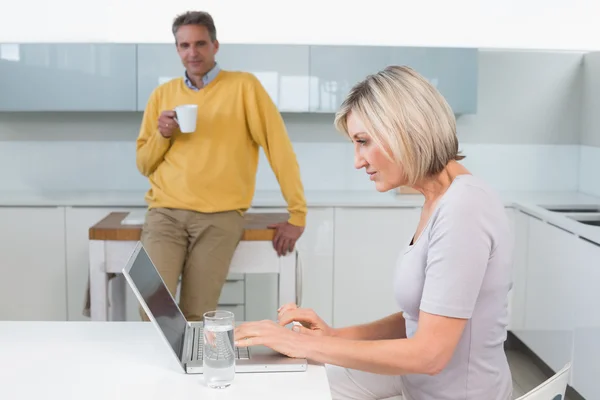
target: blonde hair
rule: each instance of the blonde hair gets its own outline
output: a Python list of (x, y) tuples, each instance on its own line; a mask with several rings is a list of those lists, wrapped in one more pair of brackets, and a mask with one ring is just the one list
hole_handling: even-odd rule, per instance
[(413, 185), (422, 178), (439, 174), (451, 160), (460, 160), (465, 157), (459, 154), (456, 132), (456, 121), (452, 110), (440, 92), (423, 77), (412, 69), (405, 66), (390, 66), (375, 74), (370, 76), (353, 87), (342, 104), (335, 117), (335, 125), (338, 130), (348, 135), (347, 118), (351, 112), (361, 120), (374, 142), (386, 151), (388, 158), (403, 166), (409, 185)]

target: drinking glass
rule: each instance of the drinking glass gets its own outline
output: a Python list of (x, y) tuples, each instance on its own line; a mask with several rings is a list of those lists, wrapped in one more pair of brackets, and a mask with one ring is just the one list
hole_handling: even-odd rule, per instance
[(212, 388), (225, 388), (231, 385), (234, 379), (235, 373), (235, 354), (234, 331), (234, 313), (222, 310), (217, 310), (204, 313), (204, 321), (203, 334), (204, 338), (203, 359), (203, 372), (205, 381), (208, 386)]

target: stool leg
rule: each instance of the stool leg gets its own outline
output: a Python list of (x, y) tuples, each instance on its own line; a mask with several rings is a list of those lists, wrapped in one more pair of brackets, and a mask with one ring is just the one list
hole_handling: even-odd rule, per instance
[(280, 257), (279, 286), (279, 304), (280, 306), (287, 303), (296, 303), (296, 282), (297, 254), (295, 250), (287, 255)]
[(125, 279), (122, 274), (117, 274), (109, 281), (110, 285), (110, 307), (109, 305), (111, 320), (114, 321), (126, 321), (126, 304)]
[(90, 316), (93, 321), (108, 321), (108, 276), (106, 272), (105, 247), (104, 241), (90, 240), (89, 245), (89, 268), (90, 290)]

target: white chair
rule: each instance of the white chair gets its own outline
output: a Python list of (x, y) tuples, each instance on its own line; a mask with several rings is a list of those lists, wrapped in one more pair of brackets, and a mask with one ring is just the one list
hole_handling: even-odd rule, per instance
[(564, 367), (553, 376), (526, 394), (516, 399), (517, 400), (564, 400), (569, 377), (570, 367), (571, 369), (571, 363), (567, 363)]

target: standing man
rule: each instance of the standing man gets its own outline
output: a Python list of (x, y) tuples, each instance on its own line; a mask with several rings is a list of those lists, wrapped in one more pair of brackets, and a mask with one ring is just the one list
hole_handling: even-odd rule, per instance
[[(230, 262), (244, 231), (243, 213), (250, 207), (254, 192), (259, 153), (258, 145), (262, 147), (278, 180), (290, 214), (288, 221), (271, 227), (276, 229), (273, 245), (279, 256), (292, 250), (304, 229), (307, 210), (298, 164), (282, 118), (268, 94), (255, 76), (249, 73), (221, 70), (214, 60), (219, 48), (213, 18), (207, 12), (188, 12), (175, 18), (172, 28), (178, 53), (185, 68), (185, 75), (161, 85), (152, 92), (146, 107), (137, 143), (136, 160), (139, 171), (148, 178), (151, 187), (145, 198), (149, 206), (142, 232), (142, 242), (174, 297), (181, 276), (181, 309), (189, 321), (202, 320), (204, 312), (215, 309), (228, 273)], [(178, 128), (174, 107), (185, 104), (198, 104), (196, 132), (183, 135)]]

